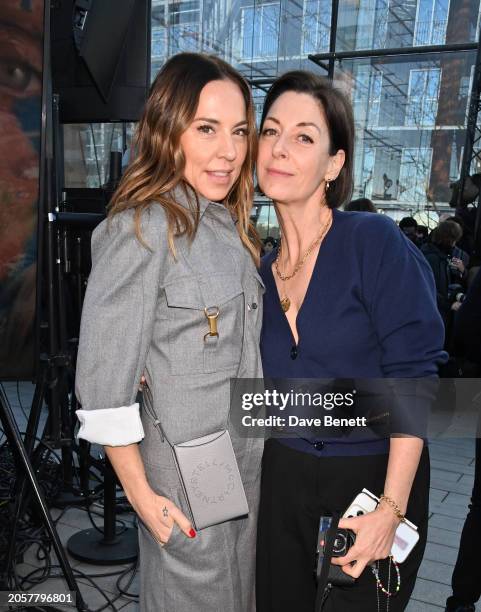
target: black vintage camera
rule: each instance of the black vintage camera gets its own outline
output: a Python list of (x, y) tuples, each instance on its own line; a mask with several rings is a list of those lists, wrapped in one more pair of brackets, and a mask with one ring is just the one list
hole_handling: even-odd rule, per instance
[[(342, 557), (346, 555), (355, 542), (355, 533), (347, 529), (338, 528), (334, 539), (331, 558), (338, 557)], [(344, 572), (341, 566), (333, 565), (330, 561), (327, 582), (334, 586), (347, 586), (354, 583), (355, 579)], [(322, 550), (319, 550), (316, 569), (317, 579), (320, 577), (322, 566), (325, 561), (326, 547), (326, 539), (327, 531), (330, 521), (325, 517), (321, 517), (321, 522), (320, 539), (324, 539), (324, 546)]]

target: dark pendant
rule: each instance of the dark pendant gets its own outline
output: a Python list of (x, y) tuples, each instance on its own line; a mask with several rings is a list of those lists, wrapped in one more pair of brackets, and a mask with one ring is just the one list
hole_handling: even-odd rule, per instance
[(291, 303), (289, 298), (287, 297), (284, 298), (280, 300), (280, 301), (282, 309), (284, 313), (288, 311), (290, 307)]

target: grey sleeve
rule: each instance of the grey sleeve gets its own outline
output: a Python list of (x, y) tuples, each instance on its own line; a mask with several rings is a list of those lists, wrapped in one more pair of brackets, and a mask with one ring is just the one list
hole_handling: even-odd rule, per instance
[(75, 384), (75, 393), (82, 406), (76, 413), (81, 425), (77, 437), (103, 445), (122, 446), (140, 441), (144, 435), (139, 413), (139, 405), (135, 401), (151, 340), (162, 267), (166, 260), (159, 245), (163, 238), (158, 221), (159, 215), (149, 210), (142, 217), (142, 237), (154, 251), (152, 252), (139, 243), (134, 233), (133, 210), (127, 210), (114, 216), (109, 229), (106, 219), (93, 232), (91, 241), (92, 265), (82, 311)]

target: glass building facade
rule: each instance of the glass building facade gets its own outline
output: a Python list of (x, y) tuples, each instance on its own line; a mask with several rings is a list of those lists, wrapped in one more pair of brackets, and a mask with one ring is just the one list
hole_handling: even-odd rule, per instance
[[(306, 69), (325, 76), (330, 60), (335, 83), (349, 95), (354, 109), (356, 129), (354, 198), (369, 197), (381, 211), (397, 218), (413, 214), (436, 219), (440, 212), (447, 210), (451, 194), (450, 183), (458, 178), (466, 133), (466, 123), (480, 21), (480, 0), (341, 0), (212, 0), (152, 0), (151, 75), (152, 79), (168, 57), (182, 51), (201, 51), (222, 56), (244, 75), (252, 85), (258, 116), (269, 85), (276, 76), (289, 69)], [(275, 215), (269, 203), (260, 199), (256, 203), (256, 218), (261, 235), (277, 233)], [(111, 137), (98, 138), (105, 147)], [(95, 158), (90, 163), (97, 174)], [(104, 152), (98, 151), (97, 160)]]

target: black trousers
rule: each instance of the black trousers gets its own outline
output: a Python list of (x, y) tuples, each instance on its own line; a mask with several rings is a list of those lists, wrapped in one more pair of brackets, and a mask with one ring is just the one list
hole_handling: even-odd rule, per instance
[[(278, 441), (272, 439), (267, 441), (264, 451), (257, 547), (257, 612), (313, 612), (316, 593), (314, 570), (319, 520), (322, 515), (330, 515), (334, 511), (343, 513), (358, 493), (365, 488), (378, 495), (383, 491), (388, 459), (387, 455), (348, 457), (318, 457), (289, 448)], [(390, 598), (389, 612), (400, 612), (407, 606), (424, 552), (427, 535), (430, 469), (428, 449), (424, 448), (410, 497), (406, 515), (419, 529), (420, 539), (408, 558), (401, 566), (401, 588), (397, 595)], [(333, 588), (323, 608), (323, 612), (378, 612), (378, 594), (381, 612), (386, 610), (386, 595), (378, 592), (374, 577), (368, 566), (353, 586)], [(388, 559), (380, 562), (381, 577), (386, 585), (387, 579)], [(396, 586), (395, 571), (392, 567), (391, 590)]]
[(453, 597), (449, 599), (451, 604), (475, 604), (481, 596), (481, 566), (480, 555), (481, 531), (481, 438), (476, 438), (476, 452), (474, 485), (468, 514), (463, 528), (458, 556), (452, 578)]

